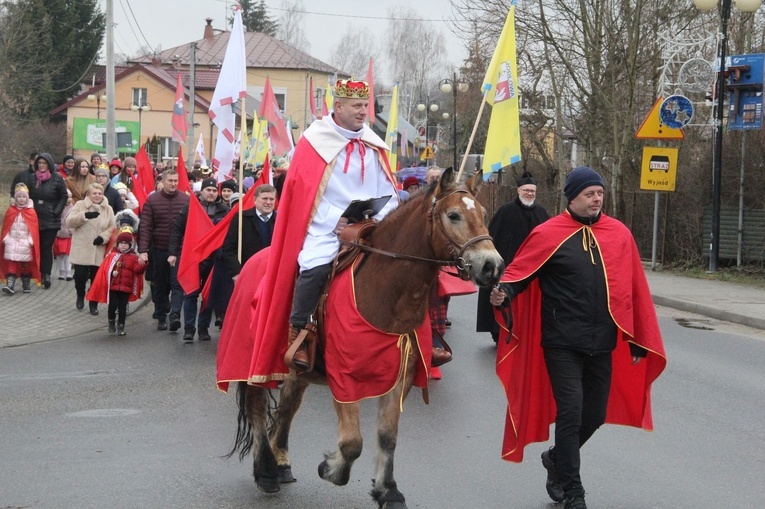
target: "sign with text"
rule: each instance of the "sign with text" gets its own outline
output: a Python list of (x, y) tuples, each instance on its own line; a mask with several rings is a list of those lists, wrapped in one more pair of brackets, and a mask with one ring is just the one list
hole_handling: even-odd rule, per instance
[(642, 159), (640, 188), (643, 190), (664, 191), (673, 192), (675, 189), (678, 153), (678, 148), (656, 147), (644, 147)]
[[(106, 121), (101, 119), (79, 118), (73, 118), (73, 148), (76, 149), (96, 151), (103, 151), (102, 139), (106, 131)], [(119, 147), (127, 150), (138, 151), (139, 129), (140, 131), (139, 122), (135, 121), (115, 121), (115, 131), (119, 138), (119, 133), (130, 133), (133, 146), (132, 150), (122, 146)]]
[(765, 54), (761, 54), (733, 55), (726, 59), (728, 75), (725, 89), (730, 93), (728, 121), (728, 130), (758, 130), (763, 128), (763, 83), (765, 79)]

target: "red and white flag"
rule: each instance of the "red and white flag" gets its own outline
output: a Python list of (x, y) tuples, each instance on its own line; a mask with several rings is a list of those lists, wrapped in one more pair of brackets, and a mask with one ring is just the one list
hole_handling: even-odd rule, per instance
[(205, 147), (203, 137), (204, 136), (200, 133), (199, 139), (196, 147), (195, 152), (196, 156), (200, 159), (202, 165), (207, 167), (207, 161), (205, 151)]
[(174, 106), (171, 123), (172, 127), (172, 139), (177, 142), (185, 145), (187, 138), (187, 130), (188, 130), (184, 104), (184, 86), (183, 88), (180, 72), (177, 76), (177, 81)]
[(280, 156), (286, 155), (291, 149), (291, 142), (289, 138), (290, 134), (288, 130), (272, 88), (268, 77), (267, 76), (264, 88), (259, 115), (260, 120), (265, 119), (268, 123), (269, 140), (273, 153)]
[(375, 123), (376, 116), (375, 109), (374, 87), (373, 66), (373, 60), (371, 57), (369, 61), (368, 71), (366, 77), (366, 81), (369, 86), (369, 102), (367, 110), (367, 119), (370, 125)]
[(314, 122), (317, 118), (317, 113), (315, 95), (315, 89), (314, 91), (312, 76), (309, 79), (309, 101), (312, 120)]
[(236, 115), (234, 111), (234, 106), (237, 100), (246, 96), (246, 67), (244, 34), (242, 20), (241, 8), (237, 6), (234, 20), (221, 70), (211, 102), (209, 116), (218, 129), (218, 133), (213, 160), (213, 166), (217, 171), (217, 177), (219, 181), (227, 180), (231, 173), (234, 151)]

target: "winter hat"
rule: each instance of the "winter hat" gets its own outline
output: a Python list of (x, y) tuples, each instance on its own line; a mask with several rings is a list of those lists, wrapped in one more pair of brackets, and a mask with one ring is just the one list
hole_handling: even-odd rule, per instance
[(516, 182), (518, 187), (522, 187), (524, 185), (531, 185), (538, 186), (538, 180), (533, 178), (531, 172), (525, 171), (522, 175)]
[(64, 164), (65, 165), (68, 160), (74, 160), (75, 158), (71, 155), (65, 155), (63, 158), (62, 164)]
[(415, 185), (413, 186), (419, 186), (419, 180), (414, 176), (409, 176), (411, 177), (407, 177), (403, 182), (402, 187), (405, 191), (408, 187)]
[(119, 182), (112, 186), (112, 187), (118, 191), (121, 195), (127, 195), (127, 194), (129, 190), (126, 184), (122, 183), (123, 182)]
[(95, 168), (94, 174), (97, 176), (101, 174), (108, 176), (109, 176), (109, 174), (108, 169), (104, 168), (102, 165), (98, 165), (100, 166), (96, 169)]
[(90, 157), (90, 161), (92, 162), (95, 157), (97, 157), (101, 158), (101, 154), (97, 152), (93, 152)]
[(202, 180), (201, 189), (204, 190), (204, 189), (209, 187), (213, 187), (217, 189), (217, 182), (215, 178), (206, 178)]
[(244, 190), (245, 189), (246, 190), (253, 186), (255, 181), (254, 177), (249, 176), (251, 177), (245, 177), (242, 182)]
[(124, 161), (123, 162), (124, 167), (131, 166), (131, 165), (137, 167), (137, 162), (135, 158), (131, 157), (125, 157)]
[(236, 192), (238, 188), (237, 183), (233, 180), (227, 180), (222, 182), (220, 186), (221, 190), (224, 189), (229, 189), (235, 192)]
[(591, 168), (584, 166), (575, 168), (570, 172), (566, 178), (564, 189), (564, 193), (569, 203), (575, 199), (585, 188), (596, 185), (601, 187), (605, 187), (602, 177)]
[(119, 158), (113, 158), (109, 164), (109, 167), (116, 166), (121, 169), (122, 167), (122, 163)]
[(120, 230), (116, 240), (115, 244), (120, 244), (118, 243), (125, 242), (131, 245), (134, 241), (133, 230), (128, 226), (123, 226)]
[(24, 195), (29, 196), (29, 194), (27, 186), (23, 183), (20, 183), (16, 185), (14, 192), (14, 198), (19, 195)]
[(240, 200), (240, 196), (238, 192), (235, 192), (230, 196), (229, 201), (229, 206), (233, 208), (235, 204), (239, 202)]

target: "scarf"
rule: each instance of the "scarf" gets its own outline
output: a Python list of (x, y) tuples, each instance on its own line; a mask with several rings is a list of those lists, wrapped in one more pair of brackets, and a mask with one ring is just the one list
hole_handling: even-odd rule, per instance
[(36, 187), (39, 187), (41, 183), (51, 179), (52, 176), (50, 171), (48, 169), (44, 172), (37, 170), (36, 173), (37, 180)]

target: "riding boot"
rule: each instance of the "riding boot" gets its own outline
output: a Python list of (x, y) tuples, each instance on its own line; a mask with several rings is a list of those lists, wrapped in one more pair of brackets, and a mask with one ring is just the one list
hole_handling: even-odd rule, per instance
[(118, 323), (117, 326), (117, 332), (118, 336), (126, 336), (125, 325), (124, 323)]
[(7, 282), (6, 286), (2, 289), (4, 293), (8, 294), (9, 295), (14, 295), (15, 293), (14, 288), (17, 277), (15, 275), (11, 274), (7, 274), (6, 276)]
[(115, 323), (116, 323), (114, 319), (110, 319), (109, 321), (108, 319), (108, 332), (111, 333), (116, 333), (116, 328)]
[(296, 371), (301, 372), (309, 372), (313, 367), (309, 357), (308, 346), (305, 341), (301, 341), (300, 345), (291, 357), (291, 359), (289, 359), (293, 344), (297, 340), (298, 336), (301, 332), (306, 331), (306, 329), (297, 329), (296, 327), (290, 326), (289, 330), (287, 354), (285, 356), (285, 363)]
[(29, 275), (23, 275), (21, 276), (22, 280), (22, 287), (23, 293), (31, 293), (31, 276)]

